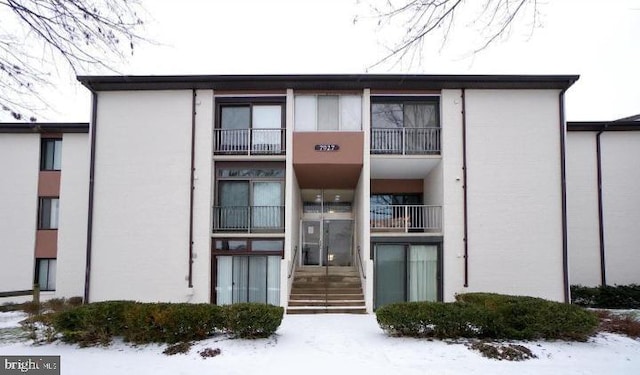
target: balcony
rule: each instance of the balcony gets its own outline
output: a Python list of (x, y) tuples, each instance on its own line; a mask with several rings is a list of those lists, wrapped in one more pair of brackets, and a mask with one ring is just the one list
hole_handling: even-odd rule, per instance
[(285, 153), (285, 129), (224, 129), (216, 128), (214, 131), (214, 153), (221, 155), (280, 155)]
[(436, 155), (440, 154), (440, 128), (436, 127), (414, 128), (409, 128), (404, 127), (400, 128), (371, 128), (371, 154), (404, 155)]
[(409, 233), (413, 232), (424, 233), (438, 233), (442, 232), (442, 206), (424, 205), (372, 205), (370, 209), (370, 222), (372, 232), (394, 232)]
[(213, 230), (217, 232), (222, 232), (226, 231), (233, 232), (244, 232), (249, 233), (258, 232), (262, 233), (269, 232), (284, 232), (284, 206), (214, 206), (214, 219)]

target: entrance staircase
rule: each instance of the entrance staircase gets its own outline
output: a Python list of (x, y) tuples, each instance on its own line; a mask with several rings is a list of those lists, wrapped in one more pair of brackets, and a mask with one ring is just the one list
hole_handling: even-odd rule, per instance
[(295, 272), (287, 312), (289, 314), (345, 313), (358, 314), (366, 314), (366, 309), (359, 271), (354, 267), (300, 267)]

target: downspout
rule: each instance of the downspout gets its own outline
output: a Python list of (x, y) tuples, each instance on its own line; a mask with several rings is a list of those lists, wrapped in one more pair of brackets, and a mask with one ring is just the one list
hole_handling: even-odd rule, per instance
[(193, 233), (194, 211), (194, 188), (195, 166), (195, 139), (196, 117), (196, 90), (192, 89), (192, 105), (191, 128), (191, 144), (190, 177), (190, 193), (189, 226), (189, 243), (188, 266), (188, 287), (193, 289)]
[(561, 167), (561, 198), (562, 220), (562, 250), (563, 272), (564, 300), (565, 304), (570, 302), (570, 295), (568, 271), (568, 255), (567, 232), (567, 206), (566, 171), (565, 122), (564, 96), (567, 89), (565, 88), (560, 91), (559, 98), (559, 119), (560, 141)]
[(601, 286), (607, 286), (606, 277), (605, 254), (604, 226), (603, 215), (602, 177), (601, 143), (601, 134), (607, 129), (607, 124), (605, 124), (603, 129), (598, 132), (596, 136), (596, 145), (597, 167), (597, 176), (598, 198), (598, 215), (599, 237), (600, 259)]
[(468, 216), (467, 193), (467, 176), (466, 129), (466, 99), (465, 90), (463, 87), (461, 93), (462, 117), (462, 161), (463, 183), (463, 226), (464, 256), (464, 286), (466, 289), (469, 285), (469, 275), (468, 252)]
[(93, 209), (94, 201), (94, 187), (96, 142), (98, 96), (96, 92), (92, 90), (92, 109), (90, 137), (90, 157), (89, 182), (88, 201), (87, 224), (86, 258), (85, 271), (84, 295), (83, 297), (84, 303), (88, 303), (90, 295), (91, 268), (92, 250)]

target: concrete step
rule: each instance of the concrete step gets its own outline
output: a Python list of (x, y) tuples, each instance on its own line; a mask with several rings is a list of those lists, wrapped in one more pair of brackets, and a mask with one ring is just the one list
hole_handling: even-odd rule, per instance
[(302, 307), (306, 306), (309, 307), (316, 306), (320, 307), (329, 306), (335, 307), (336, 306), (341, 306), (345, 307), (353, 306), (353, 307), (357, 306), (364, 307), (365, 303), (364, 299), (359, 300), (299, 300), (290, 300), (288, 306), (291, 307)]
[(349, 300), (355, 300), (364, 299), (363, 293), (343, 294), (328, 294), (326, 295), (324, 293), (320, 294), (301, 293), (299, 294), (293, 294), (289, 297), (289, 301), (309, 300), (320, 301), (325, 301), (325, 296), (326, 296), (326, 300), (336, 300), (340, 301)]
[(328, 313), (357, 314), (366, 314), (366, 308), (359, 306), (343, 306), (339, 307), (287, 307), (287, 314), (324, 314)]
[(360, 283), (361, 279), (359, 275), (327, 275), (329, 276), (323, 275), (296, 275), (293, 281), (294, 283), (301, 282), (322, 282), (326, 281), (333, 282), (351, 282)]
[(299, 288), (296, 286), (291, 287), (291, 294), (362, 294), (362, 288), (333, 288), (329, 289), (321, 288)]
[(294, 283), (293, 286), (294, 288), (307, 289), (305, 288), (318, 289), (324, 289), (326, 288), (330, 290), (340, 288), (349, 288), (347, 289), (356, 288), (362, 287), (360, 282), (356, 283), (352, 282), (300, 282), (298, 283)]

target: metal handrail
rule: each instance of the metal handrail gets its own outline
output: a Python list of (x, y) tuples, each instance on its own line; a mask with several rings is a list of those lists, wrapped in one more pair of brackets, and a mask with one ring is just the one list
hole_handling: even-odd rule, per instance
[(396, 128), (386, 128), (372, 127), (371, 132), (371, 146), (370, 150), (372, 154), (395, 154), (400, 155), (439, 154), (441, 146), (440, 131), (440, 127)]
[(358, 244), (357, 249), (357, 261), (360, 267), (359, 267), (361, 271), (361, 274), (366, 281), (366, 274), (363, 267), (361, 255), (361, 248)]
[(288, 276), (288, 279), (290, 279), (293, 273), (293, 271), (295, 267), (298, 251), (298, 247), (297, 244), (294, 248), (294, 253), (291, 265)]

